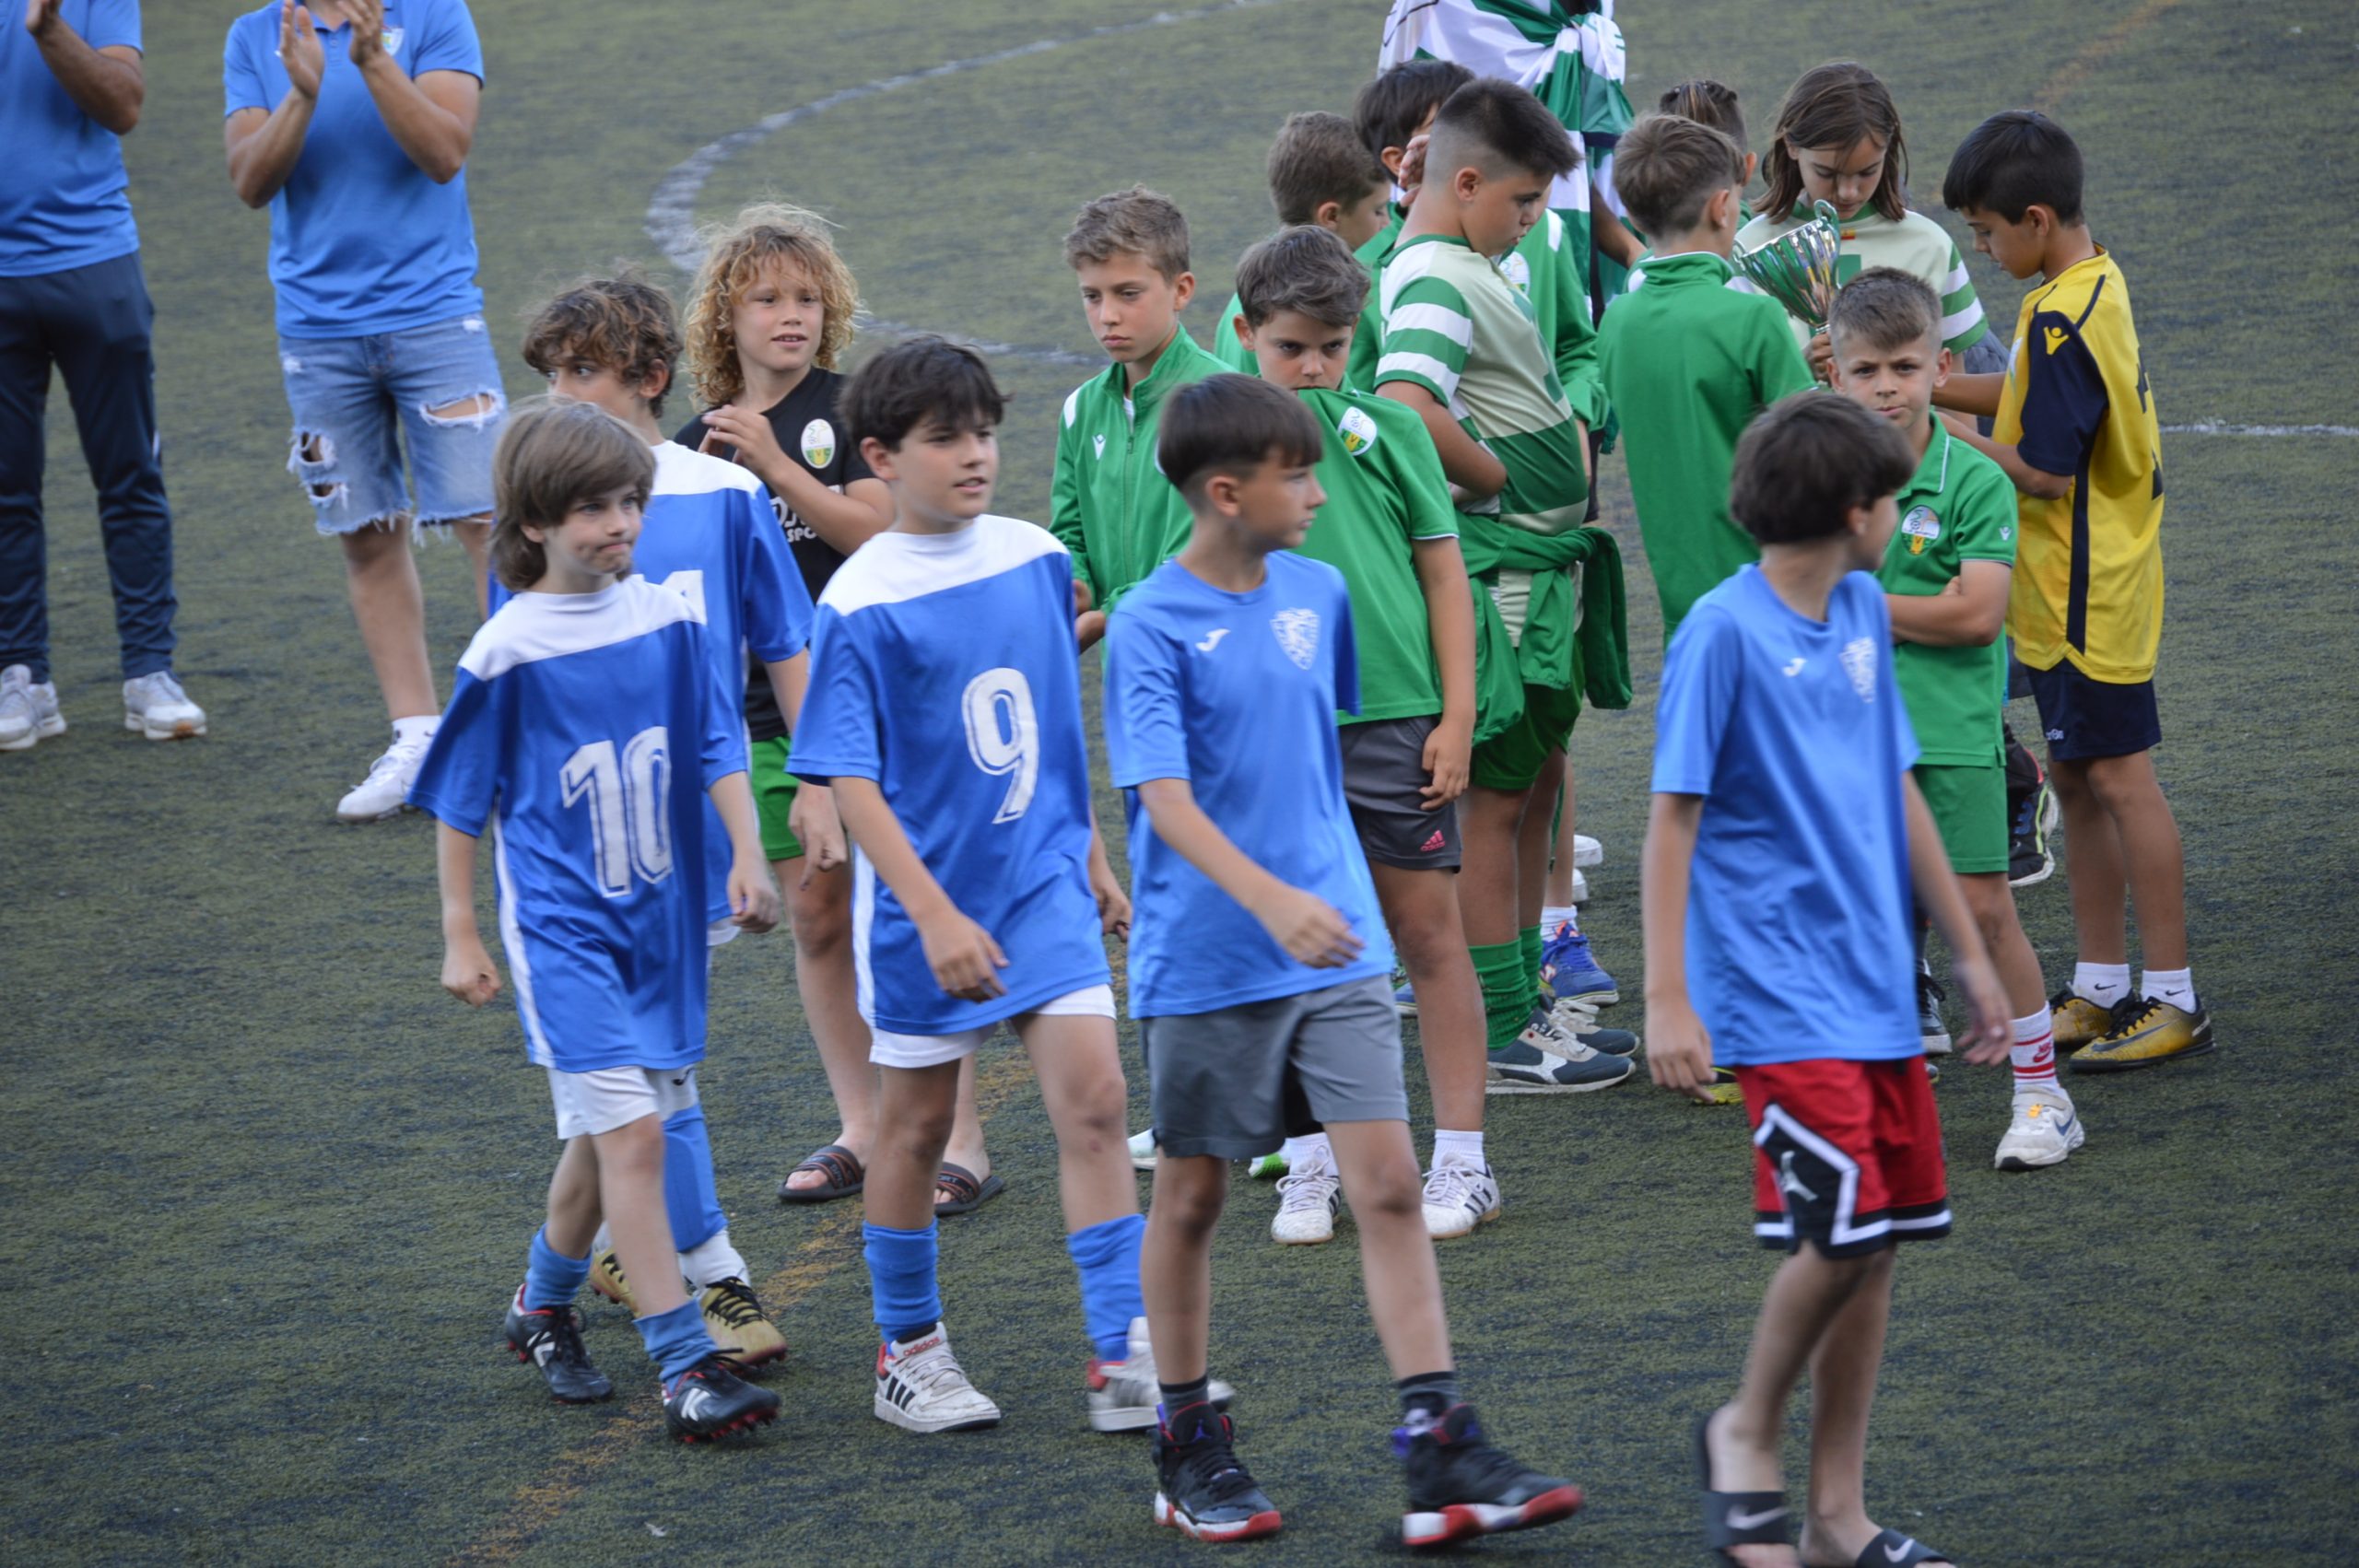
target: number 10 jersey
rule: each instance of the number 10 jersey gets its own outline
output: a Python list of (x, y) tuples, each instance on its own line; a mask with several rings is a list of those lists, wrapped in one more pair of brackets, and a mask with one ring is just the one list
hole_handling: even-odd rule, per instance
[(818, 603), (809, 688), (794, 740), (789, 770), (816, 784), (849, 776), (874, 780), (923, 862), (958, 909), (992, 934), (1010, 962), (1000, 977), (1008, 994), (981, 1003), (957, 1000), (936, 984), (913, 922), (864, 856), (854, 851), (854, 951), (861, 1011), (874, 1027), (896, 1034), (940, 1036), (1017, 1015), (1073, 991), (1110, 982), (1087, 872), (1092, 823), (1068, 553), (1048, 532), (1023, 521), (987, 514), (956, 533), (885, 532), (871, 539), (832, 577)]

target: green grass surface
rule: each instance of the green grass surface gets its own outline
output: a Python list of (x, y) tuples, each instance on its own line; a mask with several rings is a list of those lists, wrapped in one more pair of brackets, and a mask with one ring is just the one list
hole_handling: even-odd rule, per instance
[[(626, 1390), (611, 1407), (558, 1410), (493, 1341), (557, 1145), (511, 1011), (469, 1014), (441, 995), (428, 825), (341, 829), (329, 810), (382, 742), (379, 705), (345, 606), (339, 564), (288, 475), (261, 218), (236, 205), (219, 166), (217, 63), (228, 3), (148, 6), (149, 103), (129, 155), (159, 319), (160, 397), (178, 531), (181, 669), (215, 725), (202, 744), (149, 746), (115, 729), (111, 606), (62, 395), (49, 489), (56, 675), (74, 732), (0, 767), (0, 1560), (1177, 1562), (1202, 1553), (1151, 1529), (1144, 1445), (1087, 1434), (1079, 1417), (1082, 1344), (1044, 1116), (1015, 1058), (990, 1059), (991, 1143), (1009, 1195), (945, 1231), (944, 1284), (963, 1359), (1011, 1416), (994, 1433), (920, 1441), (866, 1414), (873, 1336), (852, 1209), (780, 1210), (775, 1180), (835, 1126), (778, 937), (721, 954), (706, 1091), (733, 1226), (791, 1337), (783, 1422), (750, 1448), (687, 1452), (662, 1440), (637, 1343), (618, 1314), (593, 1309), (590, 1344)], [(1972, 1563), (2329, 1564), (2359, 1556), (2359, 1334), (2353, 1331), (2353, 882), (2359, 870), (2353, 442), (2172, 437), (2162, 771), (2187, 831), (2194, 956), (2224, 1046), (2215, 1057), (2082, 1090), (2090, 1145), (2060, 1172), (2003, 1178), (1987, 1167), (2006, 1108), (2003, 1070), (1954, 1070), (1943, 1086), (1958, 1235), (1907, 1258), (1871, 1458), (1871, 1506)], [(1693, 73), (1733, 81), (1762, 142), (1782, 85), (1828, 54), (1868, 60), (1901, 99), (1929, 205), (1951, 146), (1984, 111), (2040, 99), (2084, 140), (2097, 231), (2127, 268), (2165, 421), (2359, 424), (2348, 309), (2354, 14), (2325, 0), (2221, 9), (2127, 0), (1886, 6), (1630, 3), (1634, 99)], [(777, 193), (831, 212), (878, 317), (1068, 353), (1090, 347), (1055, 242), (1081, 199), (1137, 179), (1175, 193), (1194, 221), (1206, 322), (1238, 250), (1268, 227), (1259, 170), (1268, 134), (1290, 110), (1344, 107), (1375, 57), (1379, 4), (1288, 0), (1090, 41), (849, 101), (746, 147), (710, 175), (697, 216)], [(1492, 1102), (1508, 1218), (1441, 1259), (1469, 1385), (1502, 1438), (1590, 1491), (1573, 1525), (1481, 1548), (1495, 1561), (1653, 1565), (1697, 1560), (1684, 1428), (1730, 1386), (1770, 1261), (1750, 1245), (1741, 1121), (1633, 1086), (1567, 1102)], [(500, 0), (478, 6), (492, 76), (471, 177), (492, 322), (504, 339), (544, 286), (652, 248), (640, 227), (656, 182), (703, 143), (846, 86), (1153, 15), (1155, 0), (641, 6), (605, 0)], [(1397, 1557), (1389, 1400), (1350, 1246), (1275, 1249), (1267, 1188), (1239, 1187), (1216, 1262), (1216, 1368), (1238, 1383), (1241, 1438), (1288, 1525), (1254, 1562)], [(1581, 724), (1582, 823), (1610, 846), (1588, 920), (1606, 965), (1637, 992), (1637, 872), (1658, 646), (1651, 594), (1634, 582), (1639, 705)], [(1084, 370), (1013, 356), (1002, 509), (1043, 515), (1055, 407)], [(461, 554), (424, 554), (437, 661), (447, 668), (471, 628)], [(2026, 893), (2025, 919), (2052, 977), (2072, 959), (2061, 880)], [(1609, 517), (1644, 577), (1617, 465), (1608, 465)], [(2002, 325), (2019, 295), (1978, 261), (1976, 279)]]

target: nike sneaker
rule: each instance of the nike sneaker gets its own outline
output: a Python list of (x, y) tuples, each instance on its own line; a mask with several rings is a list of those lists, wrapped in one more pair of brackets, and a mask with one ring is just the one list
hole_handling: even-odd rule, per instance
[(1582, 1492), (1570, 1482), (1530, 1470), (1485, 1441), (1473, 1407), (1460, 1402), (1437, 1419), (1414, 1410), (1394, 1433), (1395, 1451), (1404, 1459), (1410, 1503), (1402, 1522), (1402, 1542), (1412, 1548), (1427, 1548), (1493, 1533), (1533, 1527), (1567, 1518), (1582, 1505)]
[(723, 1358), (743, 1372), (785, 1357), (788, 1347), (782, 1334), (765, 1310), (753, 1288), (744, 1280), (733, 1277), (719, 1281), (699, 1292), (698, 1300), (703, 1324)]
[(1195, 1402), (1156, 1422), (1153, 1450), (1158, 1482), (1154, 1506), (1156, 1524), (1177, 1528), (1197, 1540), (1222, 1542), (1242, 1540), (1273, 1534), (1282, 1527), (1281, 1515), (1241, 1465), (1233, 1452), (1233, 1422), (1207, 1404)]
[(1603, 1006), (1620, 1001), (1617, 982), (1595, 963), (1587, 938), (1567, 922), (1547, 936), (1542, 954), (1542, 978), (1555, 998)]
[(2036, 1090), (2019, 1093), (2014, 1097), (2010, 1125), (1997, 1148), (1994, 1167), (2003, 1171), (2025, 1171), (2059, 1164), (2084, 1142), (2084, 1129), (2071, 1101), (2062, 1095)]
[(940, 1325), (910, 1342), (888, 1341), (879, 1348), (873, 1412), (880, 1419), (909, 1431), (924, 1433), (980, 1429), (997, 1425), (1003, 1417), (999, 1408), (973, 1387), (949, 1350), (945, 1329)]
[(2074, 1072), (2118, 1071), (2150, 1067), (2173, 1059), (2207, 1053), (2216, 1047), (2209, 1014), (2200, 1005), (2191, 1012), (2156, 998), (2126, 998), (2112, 1010), (2112, 1026), (2103, 1036), (2071, 1058), (2067, 1066)]
[(1273, 1240), (1285, 1245), (1316, 1245), (1331, 1241), (1342, 1205), (1340, 1178), (1330, 1151), (1322, 1146), (1277, 1181), (1280, 1204), (1270, 1229)]
[(509, 1306), (503, 1326), (505, 1338), (519, 1361), (535, 1365), (545, 1377), (553, 1397), (561, 1403), (600, 1402), (613, 1396), (613, 1383), (592, 1364), (581, 1339), (581, 1314), (571, 1305), (527, 1310), (523, 1305), (523, 1287), (520, 1285)]
[(1626, 1079), (1635, 1069), (1631, 1059), (1602, 1053), (1558, 1031), (1546, 1015), (1535, 1011), (1514, 1043), (1488, 1054), (1486, 1094), (1495, 1095), (1580, 1093), (1609, 1087)]
[(2055, 1051), (2060, 1058), (2081, 1050), (2106, 1036), (2113, 1026), (2113, 1009), (2076, 994), (2068, 987), (2050, 999), (2051, 1023)]
[(53, 738), (66, 731), (53, 683), (32, 683), (29, 665), (16, 664), (0, 671), (0, 752), (29, 749), (41, 740)]
[(1916, 982), (1922, 1048), (1928, 1056), (1949, 1055), (1954, 1047), (1942, 1012), (1946, 992), (1931, 973), (1929, 966), (1921, 959)]
[(1479, 1225), (1498, 1219), (1504, 1209), (1498, 1182), (1486, 1164), (1452, 1158), (1438, 1161), (1426, 1177), (1423, 1191), (1423, 1212), (1428, 1235), (1433, 1240), (1452, 1239), (1471, 1235)]
[[(1092, 1429), (1100, 1432), (1123, 1432), (1155, 1428), (1160, 1388), (1146, 1318), (1135, 1317), (1129, 1326), (1125, 1358), (1115, 1362), (1092, 1360), (1087, 1375), (1087, 1415)], [(1225, 1410), (1234, 1398), (1234, 1387), (1219, 1379), (1209, 1379), (1207, 1388), (1214, 1407)]]
[(776, 1418), (780, 1403), (779, 1395), (744, 1381), (726, 1359), (715, 1352), (662, 1385), (662, 1404), (667, 1428), (685, 1444), (710, 1441), (740, 1432), (747, 1432)]

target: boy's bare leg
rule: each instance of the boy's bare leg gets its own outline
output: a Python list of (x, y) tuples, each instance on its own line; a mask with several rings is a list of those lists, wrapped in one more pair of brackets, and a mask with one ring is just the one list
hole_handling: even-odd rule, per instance
[(490, 519), (486, 517), (457, 521), (452, 528), (466, 553), (479, 618), (488, 618)]
[(1090, 1016), (1034, 1016), (1024, 1020), (1018, 1031), (1041, 1088), (1044, 1105), (1058, 1141), (1061, 1198), (1068, 1234), (1138, 1212), (1135, 1176), (1127, 1149), (1127, 1094), (1111, 1018)]
[(1531, 792), (1501, 790), (1473, 785), (1461, 799), (1462, 863), (1458, 890), (1466, 941), (1473, 947), (1491, 946), (1519, 941), (1517, 883), (1519, 873), (1519, 835)]
[(2065, 830), (2065, 869), (2073, 912), (2078, 962), (2094, 965), (2120, 965), (2128, 962), (2126, 916), (2128, 881), (2119, 830), (2091, 786), (2087, 761), (2050, 759), (2048, 774)]
[(439, 714), (425, 636), (423, 592), (410, 546), (411, 526), (405, 518), (389, 526), (366, 526), (341, 536), (351, 606), (391, 720)]
[(2089, 760), (2082, 765), (2087, 788), (2116, 829), (2130, 904), (2137, 919), (2143, 969), (2171, 971), (2188, 968), (2184, 890), (2183, 845), (2177, 825), (2155, 773), (2151, 752)]
[(2006, 873), (2000, 872), (1965, 874), (1958, 878), (1969, 910), (2007, 994), (2012, 1017), (2029, 1017), (2046, 1004), (2048, 995), (2038, 960), (2021, 925)]
[[(839, 1130), (834, 1141), (866, 1164), (876, 1129), (877, 1071), (870, 1059), (870, 1032), (859, 1013), (851, 946), (849, 872), (842, 871), (811, 873), (805, 886), (806, 857), (772, 861), (773, 871), (786, 897), (794, 949), (796, 984), (839, 1116)], [(788, 1188), (804, 1191), (827, 1185), (825, 1171), (797, 1170), (787, 1177)]]
[(1822, 1336), (1810, 1362), (1812, 1392), (1811, 1459), (1807, 1506), (1799, 1546), (1802, 1562), (1852, 1564), (1879, 1532), (1864, 1508), (1864, 1462), (1868, 1422), (1888, 1326), (1895, 1253), (1889, 1246), (1865, 1261), (1873, 1265)]
[[(1518, 939), (1523, 930), (1540, 925), (1547, 884), (1554, 825), (1555, 791), (1565, 776), (1565, 753), (1554, 750), (1543, 762), (1538, 781), (1527, 794), (1525, 807), (1518, 827), (1517, 849), (1518, 875), (1516, 909)], [(1566, 862), (1570, 863), (1570, 840), (1567, 838)]]
[(602, 1217), (599, 1191), (599, 1170), (593, 1142), (586, 1137), (578, 1136), (568, 1141), (550, 1183), (545, 1235), (549, 1246), (563, 1258), (585, 1258), (592, 1251)]
[[(989, 1176), (991, 1168), (977, 1102), (976, 1059), (971, 1054), (961, 1061), (951, 1134), (942, 1157), (945, 1163), (956, 1164), (971, 1172), (979, 1182)], [(956, 1196), (939, 1190), (937, 1199)]]
[(1568, 755), (1560, 767), (1562, 809), (1560, 816), (1551, 805), (1549, 814), (1555, 828), (1555, 848), (1550, 860), (1544, 887), (1544, 907), (1561, 908), (1573, 906), (1575, 868), (1572, 849), (1577, 820), (1574, 774)]
[(631, 1290), (639, 1318), (658, 1316), (687, 1305), (687, 1297), (665, 1203), (663, 1185), (664, 1139), (661, 1117), (648, 1116), (587, 1140), (594, 1153), (600, 1202), (613, 1245)]
[(923, 1231), (933, 1223), (934, 1181), (954, 1118), (960, 1063), (949, 1062), (921, 1068), (881, 1067), (877, 1106), (878, 1125), (863, 1192), (863, 1216), (869, 1224), (900, 1231)]
[(1226, 1200), (1229, 1162), (1215, 1157), (1161, 1156), (1155, 1172), (1152, 1201), (1140, 1258), (1142, 1287), (1159, 1381), (1177, 1387), (1206, 1377), (1212, 1291), (1210, 1258), (1212, 1238)]
[(1370, 869), (1386, 925), (1418, 1000), (1419, 1032), (1437, 1128), (1473, 1132), (1483, 1129), (1487, 1066), (1486, 1031), (1480, 987), (1471, 960), (1458, 900), (1456, 873), (1436, 870), (1414, 870), (1370, 861)]
[(1362, 1267), (1370, 1314), (1395, 1379), (1454, 1368), (1434, 1249), (1423, 1219), (1423, 1176), (1405, 1121), (1330, 1122), (1327, 1129), (1344, 1189), (1360, 1235)]

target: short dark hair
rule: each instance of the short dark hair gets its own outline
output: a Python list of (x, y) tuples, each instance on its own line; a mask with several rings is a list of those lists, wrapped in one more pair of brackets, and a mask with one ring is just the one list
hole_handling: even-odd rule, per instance
[(1994, 214), (2010, 223), (2020, 223), (2032, 205), (2049, 206), (2060, 222), (2075, 225), (2083, 220), (2083, 159), (2076, 142), (2060, 124), (2036, 111), (2015, 110), (1993, 114), (1970, 132), (1953, 156), (1942, 186), (1942, 203), (1955, 212), (1969, 209)]
[(851, 375), (838, 397), (838, 414), (854, 448), (872, 438), (889, 450), (898, 450), (912, 428), (931, 419), (959, 430), (994, 428), (1003, 419), (1006, 401), (981, 356), (970, 346), (930, 334), (905, 339), (869, 358)]
[(1239, 478), (1271, 459), (1292, 465), (1316, 463), (1324, 451), (1320, 425), (1298, 396), (1256, 378), (1225, 372), (1188, 385), (1172, 394), (1161, 414), (1156, 462), (1165, 476), (1195, 509), (1203, 505), (1206, 483), (1217, 474)]
[(1942, 310), (1938, 295), (1918, 275), (1886, 265), (1863, 270), (1837, 292), (1829, 310), (1828, 331), (1837, 344), (1848, 342), (1877, 350), (1896, 349), (1930, 337), (1941, 346)]
[(1393, 66), (1363, 86), (1355, 99), (1353, 118), (1356, 133), (1371, 156), (1379, 158), (1386, 148), (1405, 148), (1426, 122), (1459, 89), (1475, 79), (1473, 71), (1456, 62), (1438, 59), (1416, 59)]
[(1085, 263), (1104, 263), (1122, 254), (1138, 254), (1171, 283), (1190, 271), (1190, 236), (1187, 222), (1180, 208), (1168, 197), (1141, 184), (1096, 198), (1083, 205), (1063, 241), (1067, 264), (1077, 271)]
[(1236, 285), (1243, 318), (1256, 329), (1281, 311), (1296, 312), (1323, 325), (1338, 327), (1357, 322), (1370, 291), (1367, 272), (1333, 231), (1312, 224), (1289, 228), (1250, 248), (1237, 264)]
[(1731, 515), (1761, 544), (1806, 543), (1840, 532), (1849, 510), (1897, 493), (1917, 467), (1903, 438), (1891, 424), (1847, 399), (1811, 391), (1788, 395), (1756, 418), (1741, 438), (1735, 452), (1730, 502)]
[(1319, 208), (1331, 200), (1346, 208), (1366, 200), (1376, 186), (1389, 183), (1389, 172), (1361, 144), (1350, 122), (1324, 111), (1295, 113), (1285, 122), (1272, 146), (1266, 163), (1266, 174), (1272, 200), (1281, 225), (1313, 224)]
[(526, 526), (550, 530), (561, 524), (580, 502), (620, 491), (633, 492), (643, 505), (656, 475), (652, 447), (636, 432), (595, 404), (560, 398), (538, 398), (515, 407), (497, 446), (493, 464), (495, 518), (490, 543), (494, 568), (503, 585), (520, 591), (537, 582), (546, 570), (545, 547), (522, 532)]
[(1617, 141), (1613, 183), (1641, 234), (1651, 241), (1690, 231), (1699, 223), (1713, 193), (1740, 184), (1744, 175), (1743, 153), (1736, 142), (1720, 131), (1683, 115), (1657, 112), (1642, 118)]
[[(669, 293), (636, 268), (624, 266), (612, 276), (582, 279), (537, 308), (528, 322), (522, 353), (527, 364), (546, 377), (569, 364), (584, 363), (609, 369), (634, 385), (644, 383), (659, 366), (665, 373), (666, 392), (675, 380), (683, 339)], [(651, 415), (661, 417), (663, 392), (650, 398)]]
[(1478, 166), (1490, 178), (1513, 170), (1560, 178), (1580, 166), (1581, 153), (1559, 120), (1530, 90), (1499, 78), (1477, 78), (1454, 91), (1437, 113), (1426, 157), (1427, 180), (1447, 179), (1455, 169)]
[(1748, 136), (1737, 90), (1711, 78), (1691, 78), (1663, 91), (1657, 103), (1659, 112), (1682, 116), (1722, 132), (1743, 150)]

